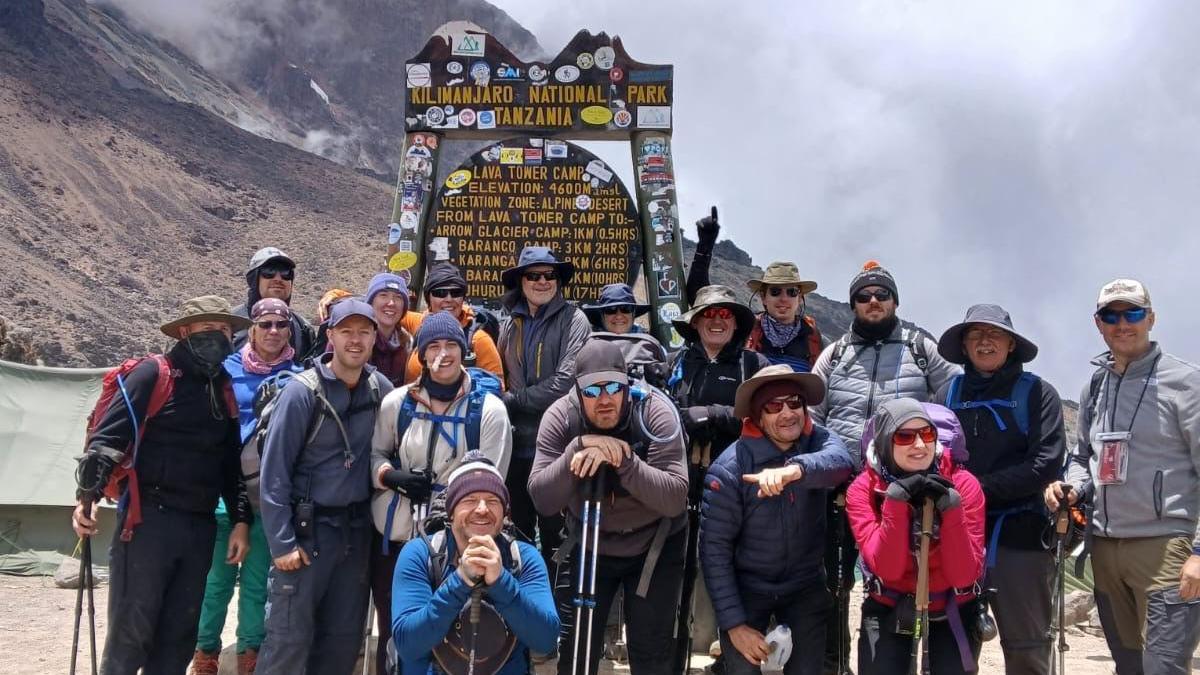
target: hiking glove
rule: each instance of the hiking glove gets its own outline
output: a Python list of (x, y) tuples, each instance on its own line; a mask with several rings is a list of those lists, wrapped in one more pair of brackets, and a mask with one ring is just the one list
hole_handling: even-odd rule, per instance
[(908, 502), (919, 496), (923, 493), (928, 478), (923, 474), (913, 474), (892, 482), (888, 487), (886, 491), (887, 498), (899, 501)]
[(685, 427), (690, 435), (694, 435), (697, 432), (705, 428), (710, 417), (708, 406), (691, 406), (684, 409), (683, 420)]
[(411, 472), (400, 469), (390, 469), (383, 474), (381, 481), (386, 487), (403, 492), (410, 500), (416, 503), (428, 503), (432, 492), (432, 482), (430, 477), (423, 472)]
[(960, 496), (951, 480), (935, 474), (927, 476), (927, 481), (925, 487), (925, 495), (934, 499), (936, 508), (942, 512), (959, 506), (961, 502)]
[(696, 222), (698, 241), (701, 246), (711, 251), (713, 245), (716, 241), (720, 230), (720, 226), (717, 220), (710, 216), (706, 216)]
[(116, 461), (110, 456), (97, 452), (89, 452), (81, 459), (77, 478), (77, 482), (81, 492), (89, 495), (94, 499), (98, 498), (116, 466)]

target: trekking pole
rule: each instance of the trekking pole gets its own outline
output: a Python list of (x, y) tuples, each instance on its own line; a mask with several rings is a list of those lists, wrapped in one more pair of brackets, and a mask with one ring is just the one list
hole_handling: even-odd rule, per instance
[(846, 502), (846, 492), (841, 492), (835, 497), (834, 506), (834, 522), (829, 525), (835, 530), (836, 588), (834, 596), (836, 624), (832, 629), (837, 631), (837, 656), (836, 675), (847, 675), (846, 646), (842, 626), (849, 620), (842, 612), (841, 600), (845, 581), (844, 564), (844, 533), (842, 525), (842, 517)]
[(91, 675), (97, 675), (98, 655), (96, 644), (96, 635), (94, 589), (95, 584), (93, 558), (90, 537), (84, 540), (83, 556), (87, 562), (82, 566), (86, 569), (87, 579), (88, 612), (89, 624), (90, 654)]
[(593, 623), (595, 612), (595, 603), (596, 577), (598, 561), (598, 543), (602, 501), (605, 495), (605, 470), (603, 466), (598, 472), (593, 481), (594, 501), (592, 533), (593, 539), (590, 566), (591, 565), (588, 596), (587, 617), (588, 624), (587, 629), (586, 657), (584, 675), (590, 675), (590, 657), (592, 645)]
[[(921, 662), (921, 672), (925, 675), (929, 675), (930, 669), (928, 645), (929, 621), (929, 551), (932, 532), (934, 504), (932, 498), (926, 496), (922, 509), (922, 514), (918, 560), (918, 572), (915, 603), (917, 618), (914, 634), (913, 651), (910, 664), (910, 673), (914, 675), (917, 671), (918, 647), (919, 642)], [(948, 601), (953, 602), (952, 596)]]
[(1056, 570), (1055, 577), (1055, 612), (1057, 623), (1058, 642), (1057, 647), (1058, 653), (1057, 663), (1052, 663), (1052, 669), (1057, 665), (1056, 675), (1065, 675), (1065, 652), (1070, 650), (1065, 638), (1065, 570), (1066, 544), (1070, 527), (1070, 510), (1065, 495), (1071, 490), (1070, 486), (1064, 485), (1063, 490), (1064, 498), (1060, 504), (1055, 517), (1056, 548), (1055, 557)]
[(471, 593), (469, 620), (471, 630), (469, 644), (469, 656), (468, 675), (474, 675), (477, 652), (477, 648), (478, 630), (480, 621), (481, 607), (481, 601), (483, 592), (482, 579), (478, 577), (475, 581), (476, 586)]
[(587, 567), (586, 560), (589, 530), (591, 523), (590, 518), (592, 499), (589, 493), (592, 483), (588, 483), (584, 488), (585, 493), (582, 508), (580, 546), (578, 562), (578, 571), (576, 591), (574, 602), (575, 607), (574, 640), (572, 655), (572, 675), (576, 675), (579, 658), (579, 643), (582, 630), (582, 620), (583, 608), (586, 601), (585, 594), (586, 588), (585, 584)]
[[(685, 562), (676, 623), (676, 637), (675, 672), (686, 675), (690, 670), (694, 600), (693, 592), (698, 574), (698, 542), (702, 488), (693, 492), (690, 486), (688, 498), (688, 531), (685, 552)], [(711, 443), (697, 443), (693, 444), (689, 481), (690, 485), (703, 487), (704, 472), (701, 468), (705, 457), (711, 457)]]

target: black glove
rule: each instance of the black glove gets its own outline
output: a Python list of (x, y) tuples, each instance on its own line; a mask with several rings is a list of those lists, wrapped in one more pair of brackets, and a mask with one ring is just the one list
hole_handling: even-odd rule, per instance
[(932, 474), (927, 476), (924, 494), (934, 499), (936, 508), (942, 512), (959, 506), (961, 502), (960, 495), (950, 480), (940, 475)]
[(707, 406), (691, 406), (684, 409), (682, 417), (686, 429), (690, 436), (706, 428), (709, 417), (709, 410)]
[(81, 495), (86, 494), (94, 501), (99, 497), (117, 465), (116, 460), (105, 454), (98, 452), (88, 452), (80, 461), (77, 473), (77, 482)]
[(720, 229), (720, 227), (714, 206), (712, 214), (696, 221), (698, 239), (698, 243), (705, 246), (710, 250), (712, 246), (716, 242)]
[(914, 474), (892, 482), (888, 487), (886, 491), (887, 498), (899, 501), (908, 502), (923, 494), (928, 478), (923, 474)]
[(383, 474), (381, 481), (386, 487), (403, 492), (410, 500), (416, 503), (428, 503), (432, 492), (432, 481), (429, 475), (423, 472), (411, 472), (400, 469), (390, 469)]

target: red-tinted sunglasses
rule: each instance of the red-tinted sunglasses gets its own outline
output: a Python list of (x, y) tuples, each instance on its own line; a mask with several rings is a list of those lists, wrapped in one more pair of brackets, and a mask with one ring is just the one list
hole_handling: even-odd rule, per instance
[(901, 446), (913, 445), (918, 437), (926, 444), (932, 444), (937, 438), (937, 431), (932, 425), (928, 425), (919, 429), (900, 429), (894, 432), (892, 439), (894, 445)]
[(768, 400), (764, 405), (764, 411), (770, 414), (776, 414), (782, 411), (785, 404), (790, 410), (799, 410), (805, 406), (805, 402), (803, 398), (798, 395), (793, 395), (785, 398)]
[(706, 309), (701, 313), (701, 317), (707, 319), (712, 319), (729, 320), (733, 318), (733, 311), (725, 307), (711, 307)]

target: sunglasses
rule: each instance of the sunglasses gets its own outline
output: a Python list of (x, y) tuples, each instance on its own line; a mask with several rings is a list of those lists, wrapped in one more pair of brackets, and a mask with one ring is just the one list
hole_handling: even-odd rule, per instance
[(548, 271), (544, 272), (526, 272), (522, 275), (524, 279), (531, 282), (537, 282), (543, 280), (550, 281), (554, 281), (558, 278), (556, 272), (552, 271)]
[(607, 383), (591, 385), (582, 389), (582, 394), (585, 398), (594, 399), (599, 398), (602, 392), (606, 393), (610, 396), (616, 396), (625, 389), (627, 385), (617, 382), (609, 382)]
[(273, 328), (281, 331), (290, 328), (290, 322), (286, 320), (272, 321), (259, 321), (255, 323), (258, 328), (264, 330), (270, 330)]
[(873, 291), (861, 291), (854, 296), (854, 301), (859, 304), (865, 304), (874, 299), (880, 302), (885, 302), (893, 298), (891, 291), (887, 289), (880, 289)]
[(431, 297), (442, 299), (450, 297), (453, 298), (460, 298), (465, 297), (465, 289), (454, 287), (452, 288), (445, 288), (433, 289), (428, 292)]
[(786, 296), (794, 298), (800, 296), (800, 289), (796, 287), (769, 287), (768, 292), (771, 297), (777, 297), (786, 293)]
[(894, 445), (901, 446), (907, 446), (915, 443), (918, 436), (925, 444), (932, 444), (937, 438), (937, 431), (932, 425), (928, 425), (919, 429), (901, 429), (894, 432), (892, 438)]
[(1144, 320), (1148, 314), (1148, 308), (1133, 308), (1120, 311), (1109, 309), (1102, 309), (1095, 314), (1104, 324), (1114, 325), (1118, 324), (1121, 317), (1124, 317), (1125, 321), (1130, 324), (1137, 324)]
[(259, 278), (268, 279), (273, 279), (277, 277), (281, 277), (284, 280), (290, 281), (294, 279), (294, 269), (288, 268), (263, 268), (259, 270)]
[(764, 411), (771, 414), (776, 414), (782, 411), (785, 404), (790, 410), (799, 410), (805, 406), (805, 402), (803, 398), (797, 395), (793, 395), (785, 398), (769, 400), (764, 405)]
[(606, 307), (601, 311), (605, 315), (611, 316), (619, 313), (622, 314), (632, 314), (634, 310), (633, 306), (626, 305)]
[(729, 308), (723, 307), (711, 307), (706, 309), (701, 313), (701, 317), (707, 319), (712, 319), (729, 320), (733, 318), (733, 312)]

